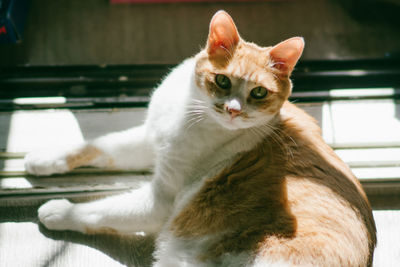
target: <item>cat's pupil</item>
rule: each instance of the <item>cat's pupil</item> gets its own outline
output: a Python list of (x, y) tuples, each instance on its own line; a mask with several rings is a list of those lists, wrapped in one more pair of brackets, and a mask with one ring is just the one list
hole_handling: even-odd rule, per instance
[(217, 74), (215, 77), (215, 81), (217, 85), (221, 88), (226, 90), (231, 88), (231, 83), (230, 79), (226, 76), (221, 74)]
[(266, 88), (260, 86), (255, 88), (250, 92), (250, 93), (253, 98), (257, 99), (261, 99), (266, 97), (268, 92)]

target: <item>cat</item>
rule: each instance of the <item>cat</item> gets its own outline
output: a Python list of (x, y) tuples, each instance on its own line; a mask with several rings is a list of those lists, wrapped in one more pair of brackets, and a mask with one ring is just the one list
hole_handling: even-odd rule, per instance
[(26, 170), (33, 175), (48, 175), (67, 172), (75, 168), (86, 165), (124, 169), (153, 169), (152, 180), (131, 192), (86, 203), (72, 203), (65, 199), (51, 200), (39, 207), (38, 216), (44, 226), (52, 230), (71, 230), (89, 234), (104, 233), (133, 234), (139, 231), (157, 235), (154, 266), (371, 266), (376, 242), (376, 229), (370, 206), (362, 187), (351, 171), (322, 139), (321, 132), (314, 119), (288, 101), (292, 86), (290, 76), (303, 51), (305, 41), (300, 37), (294, 37), (270, 47), (260, 47), (241, 38), (230, 15), (224, 11), (219, 11), (212, 17), (206, 47), (195, 56), (186, 60), (174, 69), (152, 94), (144, 125), (121, 132), (110, 134), (67, 150), (55, 150), (51, 152), (30, 152), (25, 159)]

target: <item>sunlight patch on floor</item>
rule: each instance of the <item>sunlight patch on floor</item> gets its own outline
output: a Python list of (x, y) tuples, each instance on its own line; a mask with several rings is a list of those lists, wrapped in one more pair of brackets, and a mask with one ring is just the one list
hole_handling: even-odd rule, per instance
[(83, 141), (83, 136), (78, 123), (71, 111), (67, 110), (44, 110), (42, 111), (17, 111), (12, 114), (10, 124), (7, 147), (7, 152), (25, 152), (37, 150), (49, 149), (60, 146), (65, 147), (79, 143)]

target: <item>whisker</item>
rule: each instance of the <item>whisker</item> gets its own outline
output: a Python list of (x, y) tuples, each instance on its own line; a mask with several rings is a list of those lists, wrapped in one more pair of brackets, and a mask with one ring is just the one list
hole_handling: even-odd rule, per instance
[(202, 117), (201, 114), (194, 114), (187, 120), (186, 124), (189, 124), (194, 121)]
[(192, 99), (191, 101), (199, 103), (205, 103), (205, 101), (197, 99)]
[(259, 129), (265, 132), (268, 131), (271, 138), (278, 146), (281, 149), (284, 154), (293, 159), (294, 159), (294, 156), (292, 150), (285, 140), (283, 139), (282, 135), (287, 138), (291, 139), (292, 142), (297, 146), (295, 142), (292, 137), (291, 137), (286, 133), (277, 127), (275, 127), (269, 124), (262, 125)]
[[(298, 144), (296, 142), (291, 136), (281, 129), (277, 127), (275, 127), (275, 131), (278, 132), (285, 137), (291, 141), (291, 143), (295, 146), (293, 147), (298, 147)], [(286, 147), (289, 153), (292, 158), (293, 159), (294, 159), (293, 150), (292, 152), (291, 146), (288, 142), (284, 142), (286, 143)]]
[(186, 129), (185, 131), (187, 132), (187, 131), (195, 125), (202, 121), (203, 119), (204, 121), (204, 117), (199, 117), (198, 119), (193, 121)]
[(204, 111), (200, 110), (194, 110), (192, 111), (186, 112), (185, 115), (200, 115), (204, 114)]

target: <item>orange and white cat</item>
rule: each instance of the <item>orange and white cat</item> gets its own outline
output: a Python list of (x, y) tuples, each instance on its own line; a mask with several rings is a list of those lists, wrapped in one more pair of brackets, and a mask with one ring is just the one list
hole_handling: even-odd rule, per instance
[(297, 36), (270, 47), (260, 47), (241, 38), (231, 17), (225, 11), (218, 11), (212, 19), (206, 48), (174, 69), (152, 95), (145, 124), (123, 132), (111, 134), (81, 145), (69, 151), (36, 152), (26, 155), (26, 170), (34, 175), (47, 175), (66, 172), (74, 168), (85, 165), (131, 169), (154, 168), (152, 181), (128, 193), (87, 203), (74, 204), (65, 199), (48, 201), (38, 211), (40, 221), (50, 230), (72, 230), (87, 233), (116, 232), (122, 234), (134, 234), (140, 230), (157, 235), (154, 266), (371, 266), (376, 242), (376, 230), (370, 206), (360, 184), (350, 170), (321, 138), (320, 129), (311, 117), (287, 101), (293, 87), (289, 77), (304, 48), (304, 40)]

